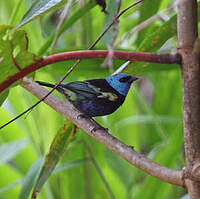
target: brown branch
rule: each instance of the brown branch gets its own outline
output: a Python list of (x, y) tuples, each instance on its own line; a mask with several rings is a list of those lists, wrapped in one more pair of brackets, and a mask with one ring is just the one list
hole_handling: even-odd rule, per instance
[[(70, 120), (76, 125), (83, 130), (89, 135), (104, 145), (124, 159), (133, 165), (149, 174), (169, 183), (180, 186), (184, 186), (184, 183), (182, 179), (182, 171), (173, 170), (166, 167), (160, 165), (145, 157), (145, 156), (134, 151), (132, 147), (126, 145), (118, 140), (118, 139), (111, 135), (105, 130), (102, 127), (95, 131), (92, 129), (96, 129), (98, 124), (94, 121), (90, 119), (81, 117), (81, 119), (79, 116), (81, 113), (73, 107), (73, 105), (68, 102), (65, 102), (58, 98), (53, 94), (52, 94), (45, 99), (45, 103), (52, 107), (52, 108), (65, 117)], [(24, 78), (26, 84), (22, 85), (22, 86), (40, 99), (44, 97), (49, 91), (39, 86), (34, 82), (26, 78)]]
[[(183, 107), (184, 129), (184, 138), (186, 161), (186, 168), (192, 172), (192, 174), (199, 178), (200, 169), (199, 165), (200, 159), (200, 75), (199, 54), (193, 53), (193, 47), (198, 35), (197, 1), (195, 0), (180, 0), (178, 6), (178, 33), (179, 47), (179, 51), (182, 56), (182, 71), (183, 99)], [(200, 199), (200, 183), (196, 181), (188, 180), (187, 179), (186, 184), (191, 199)]]
[[(81, 61), (81, 59), (78, 59), (74, 64), (69, 70), (65, 76), (51, 89), (47, 95), (42, 98), (42, 99), (32, 106), (16, 117), (2, 126), (0, 128), (1, 129), (17, 119), (18, 118), (30, 110), (31, 110), (37, 105), (41, 102), (55, 90), (59, 85), (59, 84), (63, 82), (66, 78), (74, 69)], [(123, 10), (116, 16), (115, 16), (110, 25), (107, 26), (107, 27), (94, 42), (88, 49), (88, 50), (92, 50), (98, 42), (106, 33), (119, 18), (122, 14), (123, 14), (128, 10), (138, 4), (142, 2), (144, 0), (138, 0), (137, 2), (133, 3), (129, 6)], [(12, 83), (13, 80), (14, 82), (14, 78), (10, 78), (8, 82), (6, 79), (7, 83), (13, 84)], [(1, 89), (1, 85), (0, 84), (0, 89)], [(0, 91), (1, 93), (1, 90)]]
[[(112, 26), (120, 17), (122, 15), (131, 8), (142, 2), (144, 0), (139, 0), (133, 3), (129, 6), (121, 11), (118, 15), (114, 17), (112, 21), (100, 35), (88, 49), (88, 50), (92, 50), (100, 40)], [(14, 76), (9, 77), (1, 84), (0, 85), (0, 92), (7, 88), (13, 83), (19, 79), (25, 76), (25, 75), (17, 73), (18, 74), (12, 75)], [(49, 92), (51, 93), (66, 77), (65, 75), (60, 81), (59, 83), (55, 85), (55, 87)], [(75, 68), (80, 62), (82, 60), (78, 59), (77, 62), (70, 68)], [(35, 63), (31, 64), (34, 65), (34, 64)], [(40, 61), (42, 61), (41, 59)]]
[[(45, 57), (43, 59), (39, 60), (24, 68), (20, 71), (13, 75), (9, 77), (3, 82), (0, 85), (0, 92), (7, 88), (13, 83), (38, 69), (50, 64), (62, 61), (73, 60), (78, 59), (76, 60), (90, 59), (101, 58), (101, 59), (106, 57), (109, 51), (105, 50), (86, 50), (84, 51), (75, 51), (56, 54)], [(118, 51), (114, 51), (113, 59), (124, 60), (128, 60), (142, 62), (158, 63), (163, 64), (181, 64), (181, 59), (178, 53), (171, 54), (158, 54), (152, 53), (136, 52)]]

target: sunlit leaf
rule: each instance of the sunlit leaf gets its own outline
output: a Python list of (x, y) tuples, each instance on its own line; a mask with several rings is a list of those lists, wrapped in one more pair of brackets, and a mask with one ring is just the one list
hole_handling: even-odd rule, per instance
[(42, 187), (46, 181), (53, 171), (60, 158), (66, 150), (66, 148), (71, 141), (73, 137), (76, 130), (75, 126), (71, 123), (72, 122), (67, 121), (64, 126), (56, 135), (50, 147), (49, 153), (47, 155), (43, 166), (34, 188), (33, 195), (36, 196), (40, 191)]
[[(142, 5), (141, 3), (139, 9), (140, 14), (139, 18), (138, 23), (139, 24), (146, 20), (150, 17), (151, 17), (157, 13), (161, 3), (163, 2), (159, 0), (154, 0), (150, 1), (143, 1)], [(137, 39), (135, 43), (137, 44), (135, 45), (140, 45), (140, 43), (149, 35), (147, 34), (151, 34), (152, 28), (153, 27), (146, 27), (146, 28), (139, 32), (138, 35)]]
[(22, 180), (22, 175), (17, 169), (10, 165), (6, 163), (0, 165), (0, 174), (1, 178), (0, 183), (0, 198), (4, 198), (8, 199), (17, 198), (19, 192), (20, 186), (19, 187), (21, 178)]
[(23, 178), (23, 182), (21, 190), (19, 195), (19, 199), (27, 199), (30, 194), (31, 191), (37, 178), (39, 174), (39, 171), (44, 161), (44, 158), (41, 158), (37, 160), (31, 167), (27, 173), (24, 179)]
[[(74, 13), (73, 14), (73, 15), (66, 20), (61, 29), (59, 33), (59, 35), (61, 34), (69, 28), (75, 23), (82, 17), (86, 14), (93, 8), (94, 8), (96, 4), (95, 1), (91, 1), (93, 2), (90, 2), (84, 5), (85, 6), (79, 9)], [(39, 55), (43, 55), (50, 46), (56, 34), (56, 31), (53, 31), (52, 33), (44, 44), (40, 48), (38, 52)]]
[(9, 26), (4, 25), (0, 25), (0, 66), (1, 70), (0, 79), (0, 83), (9, 78), (9, 76), (13, 75), (18, 72), (26, 66), (34, 62), (36, 59), (35, 55), (29, 52), (28, 51), (28, 39), (26, 34), (25, 31), (21, 30), (13, 32), (12, 33), (12, 28)]
[[(176, 34), (176, 26), (177, 16), (175, 15), (172, 17), (158, 29), (158, 30), (147, 36), (145, 38), (138, 48), (137, 51), (148, 52), (157, 52), (162, 47), (165, 42)], [(171, 64), (172, 65), (166, 64), (161, 64), (145, 63), (141, 62), (143, 63), (136, 62), (138, 63), (134, 63), (125, 69), (124, 72), (131, 74), (134, 76), (138, 76), (152, 72), (156, 72), (166, 70), (171, 70), (178, 69), (179, 67), (179, 65)]]
[(26, 141), (28, 140), (21, 139), (23, 140), (19, 140), (6, 143), (0, 146), (0, 164), (4, 163), (8, 161), (12, 160), (12, 158), (16, 156), (19, 152), (25, 148), (28, 142)]
[[(131, 63), (124, 72), (137, 76), (142, 76), (139, 81), (133, 84), (123, 105), (114, 113), (108, 116), (94, 118), (102, 126), (109, 129), (109, 133), (113, 135), (128, 146), (133, 146), (136, 151), (141, 153), (158, 163), (173, 169), (181, 170), (185, 165), (185, 157), (183, 152), (182, 105), (182, 82), (181, 71), (178, 65), (161, 64)], [(41, 191), (37, 199), (74, 198), (95, 198), (112, 198), (102, 179), (99, 175), (102, 173), (111, 190), (116, 198), (129, 199), (152, 199), (182, 199), (188, 197), (187, 192), (184, 188), (171, 185), (155, 178), (135, 167), (112, 152), (103, 145), (83, 132), (76, 135), (76, 142), (71, 142), (67, 148), (67, 154), (62, 156), (61, 164), (56, 163), (58, 156), (51, 156), (47, 158), (52, 164), (48, 165), (54, 167), (53, 171), (47, 166), (43, 176), (40, 180), (41, 184)], [(0, 199), (30, 198), (43, 164), (41, 158), (46, 152), (53, 138), (63, 122), (64, 118), (43, 102), (28, 114), (0, 130), (0, 146), (24, 139), (28, 140), (26, 148), (19, 150), (15, 148), (6, 148), (10, 151), (7, 159), (6, 154), (0, 153), (4, 162), (0, 166)], [(156, 53), (174, 52), (177, 48), (176, 17), (176, 9), (168, 9), (174, 1), (158, 0), (150, 1), (146, 0), (122, 15), (119, 20), (119, 30), (118, 39), (128, 31), (133, 28), (137, 31), (128, 39), (123, 40), (120, 47), (127, 51), (142, 51)], [(55, 8), (68, 0), (64, 0), (52, 8), (53, 12), (45, 15), (44, 24), (34, 23), (29, 23), (32, 20), (43, 15), (51, 9), (40, 13), (29, 15), (28, 24), (22, 27), (25, 30), (14, 33), (11, 26), (0, 25), (0, 66), (1, 72), (0, 76), (1, 82), (20, 71), (16, 66), (24, 67), (34, 62), (34, 55), (30, 62), (19, 50), (28, 48), (30, 52), (48, 55), (48, 49), (55, 36), (54, 32), (58, 22), (61, 10)], [(114, 11), (111, 6), (108, 15), (102, 12), (95, 0), (79, 1), (74, 0), (70, 11), (70, 15), (64, 25), (56, 47), (57, 52), (81, 50), (87, 49), (100, 34), (104, 28), (105, 23)], [(16, 82), (9, 91), (9, 97), (6, 92), (0, 94), (0, 102), (5, 102), (0, 108), (0, 121), (2, 125), (35, 103), (38, 99), (21, 87)], [(75, 70), (66, 78), (65, 83), (96, 78), (104, 78), (110, 75), (108, 68), (100, 67), (105, 59), (91, 59), (89, 60), (82, 60)], [(18, 24), (23, 15), (32, 1), (13, 1), (0, 1), (0, 19), (1, 23), (14, 25)], [(35, 74), (35, 80), (57, 83), (66, 73), (75, 60), (55, 63), (40, 69)], [(151, 23), (141, 31), (137, 30), (138, 24), (161, 12), (162, 17)], [(120, 11), (132, 4), (133, 0), (122, 1)], [(83, 144), (82, 139), (86, 140), (92, 151), (92, 158)], [(118, 69), (125, 61), (114, 60), (114, 70)], [(111, 5), (117, 3), (113, 0), (101, 1)], [(94, 157), (100, 169), (94, 166), (92, 159)], [(102, 49), (101, 40), (95, 49)], [(56, 90), (54, 94), (66, 101)], [(110, 40), (104, 43), (103, 50), (107, 46)], [(14, 49), (11, 53), (10, 41)], [(29, 42), (25, 40), (27, 34)], [(48, 172), (52, 174), (49, 179)], [(169, 12), (163, 12), (166, 8)], [(12, 54), (16, 59), (12, 60)], [(17, 57), (21, 54), (21, 58)], [(47, 181), (46, 185), (42, 186)]]
[(157, 52), (162, 46), (165, 42), (176, 34), (177, 30), (177, 25), (176, 27), (177, 21), (177, 15), (175, 15), (172, 17), (166, 22), (162, 25), (154, 32), (145, 37), (145, 38), (140, 45), (137, 50), (140, 51), (145, 52), (143, 51), (150, 52)]
[(20, 23), (16, 28), (18, 28), (23, 25), (27, 23), (37, 17), (46, 12), (61, 2), (63, 1), (61, 0), (38, 0), (34, 2), (31, 7), (24, 16)]
[(19, 180), (15, 182), (10, 184), (9, 185), (2, 188), (0, 188), (0, 194), (2, 194), (2, 193), (7, 191), (19, 185), (20, 184), (22, 184), (23, 180)]
[[(177, 160), (180, 154), (183, 143), (183, 142), (182, 124), (181, 123), (175, 133), (172, 133), (171, 137), (170, 137), (169, 141), (164, 144), (164, 147), (159, 147), (155, 153), (153, 159), (160, 164), (167, 166), (171, 168), (174, 168), (177, 163)], [(141, 190), (146, 190), (146, 192), (140, 191), (136, 197), (136, 198), (140, 198), (141, 197), (145, 199), (153, 198), (158, 199), (165, 197), (165, 196), (169, 190), (169, 184), (166, 185), (163, 181), (161, 184), (161, 181), (151, 176), (148, 176), (145, 180), (141, 188)], [(155, 191), (157, 186), (159, 186), (159, 190)]]
[(7, 89), (1, 93), (0, 94), (0, 106), (1, 106), (8, 96), (9, 92), (9, 89)]
[(73, 167), (79, 166), (88, 161), (91, 161), (91, 159), (87, 158), (86, 159), (78, 160), (70, 162), (68, 162), (59, 166), (55, 168), (53, 173), (55, 173), (65, 170), (69, 169)]
[[(110, 1), (108, 7), (108, 13), (110, 13), (105, 16), (105, 20), (103, 28), (104, 31), (105, 29), (113, 20), (113, 16), (114, 18), (116, 14), (117, 15), (118, 2), (116, 1)], [(108, 44), (111, 40), (116, 31), (115, 32), (114, 28), (111, 28), (104, 36), (102, 39), (102, 44), (105, 46), (109, 45)]]

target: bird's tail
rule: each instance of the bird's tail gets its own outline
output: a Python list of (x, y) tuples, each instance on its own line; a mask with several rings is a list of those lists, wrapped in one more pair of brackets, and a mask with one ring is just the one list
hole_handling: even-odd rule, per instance
[(40, 81), (34, 81), (37, 83), (42, 86), (50, 87), (52, 88), (56, 85), (48, 83)]
[[(56, 85), (48, 83), (40, 81), (34, 81), (37, 83), (42, 86), (43, 86), (52, 88)], [(56, 89), (58, 91), (62, 93), (63, 93), (64, 89), (59, 85)]]

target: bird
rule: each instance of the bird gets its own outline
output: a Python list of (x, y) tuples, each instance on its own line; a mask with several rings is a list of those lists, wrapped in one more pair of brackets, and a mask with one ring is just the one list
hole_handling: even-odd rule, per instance
[[(75, 107), (77, 109), (86, 117), (91, 118), (98, 116), (103, 116), (108, 115), (112, 113), (118, 109), (124, 102), (129, 90), (132, 83), (138, 79), (137, 77), (133, 77), (127, 74), (123, 73), (112, 75), (103, 79), (94, 79), (82, 81), (76, 81), (65, 84), (61, 84), (55, 89), (64, 95)], [(56, 85), (40, 81), (36, 81), (39, 85), (52, 88)]]

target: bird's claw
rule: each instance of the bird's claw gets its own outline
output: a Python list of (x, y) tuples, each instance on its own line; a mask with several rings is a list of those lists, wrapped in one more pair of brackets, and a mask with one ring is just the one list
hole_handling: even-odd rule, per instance
[(87, 118), (91, 118), (89, 117), (88, 116), (84, 114), (81, 114), (77, 116), (77, 119)]
[(94, 127), (91, 131), (92, 132), (96, 132), (98, 130), (103, 130), (108, 131), (110, 129), (99, 126)]

